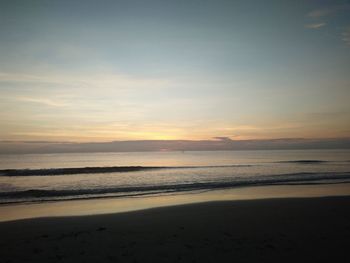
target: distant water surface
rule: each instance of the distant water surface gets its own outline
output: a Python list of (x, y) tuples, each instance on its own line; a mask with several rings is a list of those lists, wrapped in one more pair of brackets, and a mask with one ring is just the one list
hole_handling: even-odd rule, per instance
[(175, 193), (181, 191), (190, 191), (207, 190), (255, 185), (329, 183), (350, 182), (350, 150), (279, 150), (263, 151), (225, 151), (161, 152), (113, 153), (38, 154), (14, 155), (0, 155), (0, 203), (25, 202), (93, 198), (111, 196), (135, 196), (155, 194)]

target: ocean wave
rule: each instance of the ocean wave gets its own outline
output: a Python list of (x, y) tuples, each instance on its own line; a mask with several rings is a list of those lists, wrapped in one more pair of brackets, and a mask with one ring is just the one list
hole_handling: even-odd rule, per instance
[(104, 188), (80, 189), (51, 190), (35, 189), (20, 191), (0, 192), (0, 203), (6, 203), (6, 200), (26, 198), (37, 198), (40, 200), (53, 200), (59, 198), (79, 199), (84, 198), (88, 198), (106, 195), (113, 196), (134, 196), (148, 194), (189, 191), (202, 190), (211, 190), (229, 188), (248, 186), (258, 186), (296, 183), (300, 184), (330, 182), (338, 180), (346, 181), (350, 180), (350, 172), (341, 173), (333, 172), (327, 173), (297, 173), (274, 175), (269, 175), (251, 178), (236, 178), (235, 181), (213, 182), (202, 182), (179, 184), (156, 185), (140, 186), (131, 186)]
[(328, 163), (332, 161), (318, 160), (291, 160), (289, 161), (280, 161), (276, 163), (286, 163), (303, 164), (313, 164)]
[(123, 166), (101, 167), (88, 167), (66, 168), (60, 168), (38, 169), (10, 169), (0, 170), (0, 176), (47, 176), (62, 175), (85, 174), (110, 173), (131, 172), (152, 170), (171, 169), (187, 169), (210, 168), (214, 168), (237, 167), (250, 167), (254, 165), (218, 165), (216, 166)]

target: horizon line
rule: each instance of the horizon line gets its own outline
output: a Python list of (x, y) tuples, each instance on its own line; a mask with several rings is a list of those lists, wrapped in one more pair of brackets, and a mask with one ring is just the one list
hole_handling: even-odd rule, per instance
[(73, 144), (96, 143), (102, 143), (125, 142), (159, 142), (170, 141), (168, 142), (174, 141), (196, 142), (207, 141), (226, 141), (226, 142), (230, 141), (234, 142), (253, 141), (265, 141), (298, 140), (320, 140), (318, 141), (327, 140), (346, 140), (350, 139), (350, 136), (346, 137), (290, 137), (282, 137), (266, 139), (265, 138), (261, 139), (257, 138), (249, 139), (236, 139), (229, 137), (214, 137), (207, 139), (137, 139), (133, 140), (129, 139), (121, 140), (117, 140), (95, 141), (66, 141), (34, 140), (0, 140), (0, 143), (53, 143), (51, 144), (60, 143), (69, 144), (69, 143)]

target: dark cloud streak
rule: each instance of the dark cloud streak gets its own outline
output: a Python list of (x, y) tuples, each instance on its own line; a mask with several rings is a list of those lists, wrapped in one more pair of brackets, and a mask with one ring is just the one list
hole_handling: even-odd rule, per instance
[(100, 142), (75, 143), (65, 142), (35, 142), (4, 141), (0, 142), (0, 154), (25, 154), (58, 153), (75, 153), (98, 152), (125, 152), (170, 151), (205, 151), (228, 150), (266, 150), (299, 149), (350, 149), (350, 138), (332, 139), (282, 139), (260, 140), (234, 140), (224, 137), (217, 137), (212, 140), (148, 140), (126, 141)]

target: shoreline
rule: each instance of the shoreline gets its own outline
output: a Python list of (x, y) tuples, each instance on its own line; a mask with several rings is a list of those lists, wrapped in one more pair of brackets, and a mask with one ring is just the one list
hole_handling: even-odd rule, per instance
[(339, 197), (279, 198), (226, 201), (216, 201), (169, 206), (121, 213), (79, 216), (36, 218), (4, 222), (0, 223), (1, 240), (0, 257), (3, 262), (214, 262), (294, 262), (306, 260), (310, 262), (347, 262), (350, 258), (348, 251), (348, 240), (350, 236), (350, 196)]
[(154, 196), (128, 197), (109, 197), (78, 200), (51, 201), (39, 203), (24, 203), (6, 204), (0, 205), (0, 222), (24, 219), (47, 217), (54, 217), (77, 216), (92, 215), (109, 214), (136, 211), (160, 207), (168, 207), (187, 204), (200, 203), (215, 201), (231, 201), (279, 198), (305, 198), (335, 196), (350, 196), (350, 183), (340, 183), (338, 184), (323, 184), (285, 185), (280, 185), (241, 187), (218, 190), (187, 192)]

